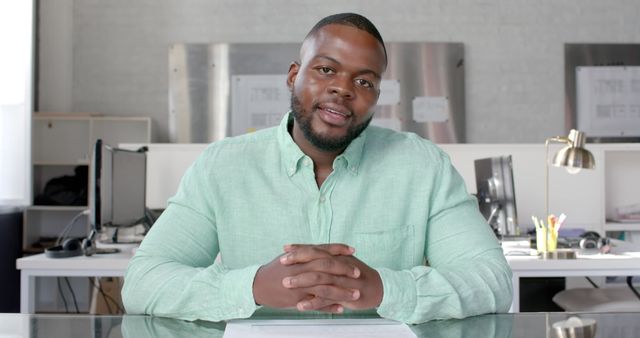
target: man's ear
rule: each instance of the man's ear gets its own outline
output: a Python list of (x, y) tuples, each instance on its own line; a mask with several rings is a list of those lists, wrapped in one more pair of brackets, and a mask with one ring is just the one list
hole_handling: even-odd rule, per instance
[(290, 66), (288, 71), (287, 80), (287, 85), (290, 91), (292, 92), (295, 81), (296, 78), (300, 68), (300, 63), (296, 61), (295, 61), (290, 64)]

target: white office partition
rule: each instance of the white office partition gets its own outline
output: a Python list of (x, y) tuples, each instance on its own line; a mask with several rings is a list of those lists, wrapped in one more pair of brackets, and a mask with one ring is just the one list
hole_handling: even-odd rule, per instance
[[(519, 225), (522, 230), (534, 226), (530, 216), (545, 219), (545, 149), (544, 144), (443, 144), (439, 147), (449, 154), (452, 162), (463, 178), (470, 193), (476, 193), (476, 188), (474, 160), (482, 158), (508, 155), (512, 156), (514, 184)], [(592, 170), (586, 170), (574, 175), (568, 173), (562, 168), (550, 166), (549, 171), (549, 212), (558, 215), (563, 212), (568, 216), (565, 226), (597, 231), (602, 233), (605, 220), (604, 211), (604, 156), (602, 148), (588, 147), (594, 155), (596, 163), (596, 168)], [(559, 149), (560, 145), (551, 145), (550, 150), (550, 157)]]
[(153, 209), (164, 209), (167, 205), (167, 200), (175, 194), (182, 177), (186, 171), (207, 146), (206, 144), (120, 144), (119, 147), (125, 149), (134, 150), (138, 149), (142, 146), (148, 146), (147, 158), (146, 199), (147, 207)]
[[(630, 237), (640, 234), (640, 223), (622, 224), (609, 221), (614, 213), (616, 207), (640, 202), (640, 182), (637, 178), (637, 174), (640, 170), (640, 144), (587, 144), (587, 148), (594, 154), (596, 165), (594, 170), (583, 170), (577, 174), (570, 174), (563, 168), (549, 166), (549, 211), (555, 214), (565, 213), (567, 217), (565, 227), (596, 231), (603, 234), (607, 231), (630, 231)], [(460, 173), (466, 184), (469, 193), (476, 193), (474, 160), (481, 158), (512, 155), (514, 184), (519, 226), (524, 230), (533, 226), (530, 216), (545, 217), (545, 148), (542, 144), (444, 144), (438, 145), (450, 156), (452, 163)], [(147, 156), (147, 167), (146, 192), (147, 206), (153, 209), (165, 209), (167, 199), (174, 195), (181, 179), (187, 169), (206, 147), (208, 144), (146, 144), (149, 149)], [(121, 148), (136, 150), (145, 144), (120, 144)], [(550, 157), (563, 145), (553, 144), (550, 148)]]

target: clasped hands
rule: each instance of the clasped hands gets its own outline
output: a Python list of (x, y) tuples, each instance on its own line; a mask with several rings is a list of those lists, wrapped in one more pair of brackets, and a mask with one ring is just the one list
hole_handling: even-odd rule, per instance
[(253, 292), (255, 302), (260, 305), (277, 308), (296, 308), (301, 311), (315, 310), (332, 313), (342, 313), (344, 308), (353, 309), (364, 309), (375, 308), (381, 303), (383, 294), (382, 282), (377, 271), (368, 266), (352, 255), (356, 251), (347, 245), (339, 244), (305, 245), (294, 244), (284, 246), (284, 254), (278, 257), (269, 263), (260, 267), (254, 279)]

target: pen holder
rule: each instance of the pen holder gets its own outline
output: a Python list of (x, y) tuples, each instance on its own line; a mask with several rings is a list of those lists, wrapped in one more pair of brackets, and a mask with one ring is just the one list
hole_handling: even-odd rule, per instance
[(554, 233), (548, 234), (548, 231), (544, 228), (536, 228), (536, 247), (538, 253), (550, 252), (554, 252), (557, 247), (557, 237)]

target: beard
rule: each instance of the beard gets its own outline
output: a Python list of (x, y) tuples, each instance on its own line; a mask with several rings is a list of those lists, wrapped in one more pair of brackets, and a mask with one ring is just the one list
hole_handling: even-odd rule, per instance
[(366, 120), (359, 124), (349, 126), (346, 133), (342, 136), (332, 137), (325, 135), (323, 135), (314, 130), (312, 126), (312, 113), (319, 108), (319, 104), (315, 103), (312, 105), (311, 112), (305, 111), (296, 95), (292, 93), (291, 98), (291, 103), (290, 107), (294, 118), (298, 124), (306, 139), (319, 150), (327, 152), (334, 152), (343, 150), (350, 144), (352, 140), (358, 137), (367, 127), (370, 123), (373, 117), (373, 115)]

